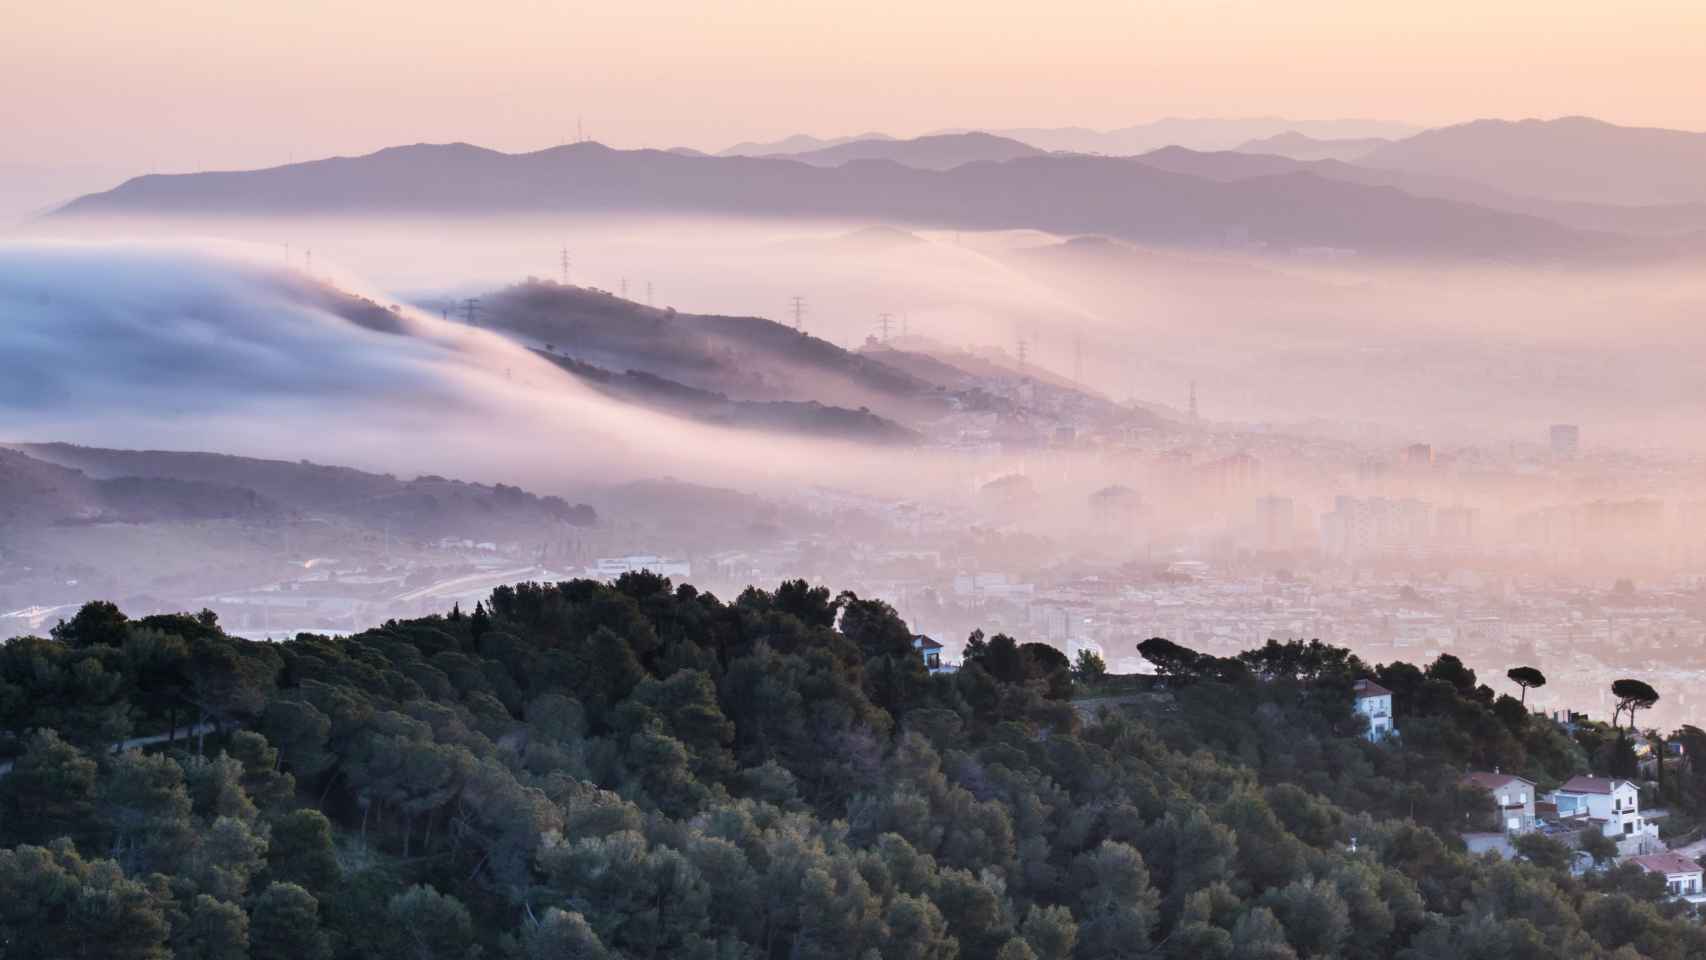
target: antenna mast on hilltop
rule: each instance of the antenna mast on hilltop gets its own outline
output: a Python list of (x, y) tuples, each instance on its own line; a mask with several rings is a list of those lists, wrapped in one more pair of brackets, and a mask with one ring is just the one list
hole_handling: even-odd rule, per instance
[(791, 309), (795, 331), (803, 331), (803, 318), (806, 311), (805, 300), (802, 295), (796, 295), (791, 298)]
[(463, 301), (464, 314), (467, 324), (471, 326), (477, 326), (477, 318), (480, 301), (478, 298), (468, 298)]
[(1017, 341), (1017, 356), (1018, 366), (1020, 370), (1024, 370), (1027, 364), (1028, 352), (1028, 345), (1026, 340), (1021, 333)]
[(648, 307), (653, 307), (653, 285), (651, 281), (647, 281), (646, 286), (646, 303)]
[(571, 263), (571, 259), (568, 253), (565, 245), (561, 250), (560, 257), (561, 279), (562, 285), (567, 286), (569, 283), (569, 275)]
[(578, 114), (577, 117), (577, 130), (576, 141), (577, 143), (585, 141), (582, 119)]
[(892, 314), (885, 312), (880, 314), (878, 323), (881, 333), (881, 340), (885, 343), (889, 342), (892, 322)]

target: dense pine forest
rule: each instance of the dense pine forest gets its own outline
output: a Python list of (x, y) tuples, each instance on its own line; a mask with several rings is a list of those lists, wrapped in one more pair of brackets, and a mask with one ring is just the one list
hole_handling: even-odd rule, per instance
[[(1224, 660), (1165, 645), (1162, 678), (1097, 678), (1047, 646), (974, 635), (960, 671), (927, 673), (908, 628), (887, 604), (794, 581), (728, 601), (642, 573), (608, 585), (587, 581), (502, 587), (476, 609), (383, 626), (356, 636), (255, 644), (225, 635), (211, 614), (127, 618), (111, 604), (90, 604), (51, 632), (0, 646), (0, 903), (0, 958), (41, 958), (700, 958), (704, 960), (1190, 958), (1211, 960), (1705, 957), (1706, 931), (1652, 879), (1629, 867), (1574, 874), (1557, 842), (1535, 838), (1517, 861), (1470, 857), (1458, 835), (1492, 818), (1488, 797), (1457, 785), (1464, 770), (1501, 768), (1549, 785), (1620, 756), (1603, 726), (1574, 735), (1483, 685), (1455, 659), (1375, 667), (1321, 643), (1278, 643)], [(1368, 676), (1396, 694), (1402, 743), (1370, 743), (1352, 706), (1352, 683)], [(1703, 790), (1680, 768), (1665, 786), (1683, 817)], [(1072, 699), (1090, 680), (1119, 693), (1090, 708)]]

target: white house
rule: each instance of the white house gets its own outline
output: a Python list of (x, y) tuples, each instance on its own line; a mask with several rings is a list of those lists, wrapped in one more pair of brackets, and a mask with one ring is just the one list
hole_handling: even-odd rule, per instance
[(913, 636), (913, 646), (919, 653), (928, 671), (932, 674), (953, 672), (956, 668), (952, 665), (944, 664), (941, 659), (942, 644), (923, 634), (918, 634)]
[(1368, 719), (1369, 728), (1367, 736), (1372, 741), (1377, 742), (1396, 733), (1396, 727), (1392, 715), (1392, 692), (1367, 679), (1360, 679), (1354, 683), (1355, 710)]
[(1487, 791), (1497, 809), (1502, 829), (1506, 834), (1521, 834), (1531, 832), (1535, 826), (1535, 784), (1521, 777), (1494, 772), (1472, 772), (1462, 778), (1461, 783)]
[(1674, 852), (1665, 852), (1632, 857), (1629, 861), (1652, 873), (1664, 876), (1670, 895), (1697, 904), (1706, 902), (1706, 887), (1703, 883), (1703, 869), (1697, 862)]
[(1550, 799), (1556, 806), (1560, 820), (1575, 819), (1600, 828), (1604, 836), (1618, 840), (1620, 849), (1627, 853), (1644, 853), (1658, 842), (1658, 824), (1645, 820), (1639, 813), (1639, 790), (1632, 781), (1578, 774), (1553, 792)]

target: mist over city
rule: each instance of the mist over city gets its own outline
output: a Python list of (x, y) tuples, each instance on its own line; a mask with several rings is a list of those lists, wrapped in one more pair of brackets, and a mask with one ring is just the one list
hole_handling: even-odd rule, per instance
[[(1283, 24), (1250, 10), (1075, 2), (1057, 13), (938, 0), (895, 15), (896, 34), (843, 28), (867, 15), (833, 2), (802, 8), (424, 11), (364, 52), (324, 24), (394, 23), (389, 2), (257, 16), (197, 1), (150, 18), (89, 0), (77, 10), (0, 9), (31, 49), (0, 69), (28, 135), (0, 148), (0, 890), (23, 907), (0, 907), (0, 954), (49, 958), (107, 935), (111, 957), (927, 957), (1702, 957), (1706, 671), (1706, 120), (1698, 9), (1654, 1), (1620, 12), (1567, 3), (1540, 39), (1518, 26), (1544, 11), (1527, 1), (1382, 13), (1305, 0)], [(118, 49), (80, 22), (94, 16), (158, 43), (159, 56)], [(987, 54), (930, 51), (967, 17)], [(1335, 83), (1283, 69), (1285, 44)], [(1583, 61), (1629, 68), (1585, 80)]]

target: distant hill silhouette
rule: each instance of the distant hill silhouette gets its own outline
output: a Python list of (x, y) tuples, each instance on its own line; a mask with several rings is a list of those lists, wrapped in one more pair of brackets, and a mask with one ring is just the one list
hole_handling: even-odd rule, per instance
[(918, 170), (891, 163), (851, 163), (827, 169), (785, 159), (690, 157), (652, 150), (617, 151), (590, 142), (514, 156), (463, 144), (399, 147), (356, 158), (337, 158), (253, 171), (138, 177), (114, 190), (81, 198), (61, 210), (65, 215), (470, 215), (633, 212), (851, 218), (959, 229), (1029, 228), (1064, 234), (1096, 233), (1149, 244), (1257, 246), (1278, 251), (1327, 247), (1378, 256), (1552, 259), (1648, 253), (1621, 238), (1573, 230), (1538, 218), (1337, 180), (1305, 170), (1225, 182), (1124, 159), (1084, 156), (1032, 156), (999, 163), (972, 163), (947, 171)]
[(919, 169), (947, 170), (972, 162), (1001, 162), (1017, 158), (1042, 155), (1044, 151), (1016, 140), (979, 132), (926, 136), (908, 140), (878, 139), (859, 140), (820, 149), (790, 154), (791, 159), (817, 166), (834, 167), (853, 161), (884, 160)]
[(1567, 202), (1642, 205), (1706, 202), (1706, 133), (1619, 126), (1583, 116), (1550, 120), (1484, 120), (1428, 131), (1381, 148), (1362, 159), (1367, 166), (1473, 180), (1510, 193)]
[(1175, 117), (1108, 130), (1095, 130), (1081, 127), (1000, 129), (988, 131), (997, 135), (1012, 138), (1047, 151), (1081, 152), (1115, 156), (1131, 156), (1174, 145), (1197, 150), (1230, 150), (1252, 140), (1292, 133), (1320, 139), (1340, 139), (1373, 137), (1394, 138), (1412, 135), (1421, 129), (1404, 124), (1354, 119), (1319, 121), (1301, 121), (1275, 117), (1241, 118), (1181, 118)]
[(1706, 203), (1631, 205), (1563, 201), (1513, 193), (1480, 181), (1461, 177), (1386, 169), (1332, 159), (1302, 160), (1272, 154), (1238, 151), (1199, 152), (1171, 146), (1135, 158), (1143, 164), (1172, 172), (1222, 181), (1300, 173), (1372, 187), (1392, 187), (1417, 197), (1442, 199), (1549, 220), (1578, 230), (1659, 236), (1706, 231)]
[(717, 156), (757, 156), (794, 154), (824, 149), (859, 141), (891, 140), (896, 138), (874, 131), (857, 135), (825, 139), (803, 134), (794, 135), (776, 141), (764, 142), (747, 141), (736, 144), (718, 152)]
[(1313, 137), (1292, 130), (1279, 134), (1247, 141), (1236, 148), (1239, 152), (1277, 155), (1299, 160), (1330, 160), (1354, 161), (1394, 141), (1384, 137), (1337, 138), (1326, 139)]

